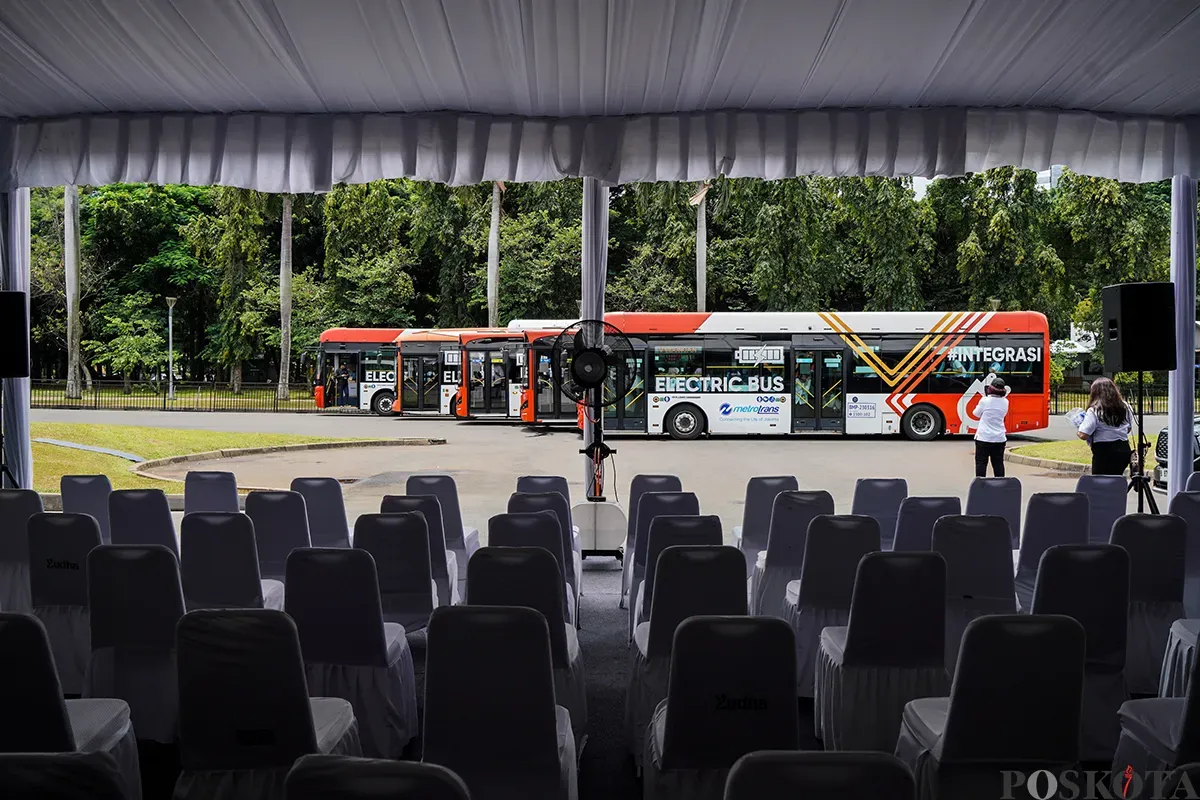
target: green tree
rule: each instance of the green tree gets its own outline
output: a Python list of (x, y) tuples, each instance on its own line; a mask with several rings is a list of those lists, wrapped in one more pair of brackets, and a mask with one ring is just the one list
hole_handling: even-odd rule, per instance
[(813, 311), (835, 307), (841, 277), (836, 255), (834, 215), (836, 199), (833, 183), (829, 179), (805, 177), (763, 184), (758, 193), (761, 203), (755, 222), (753, 249), (756, 259), (752, 278), (762, 309), (782, 311)]
[(106, 366), (122, 377), (125, 392), (130, 393), (133, 379), (146, 374), (152, 382), (157, 382), (159, 372), (166, 360), (166, 341), (161, 332), (165, 327), (161, 312), (156, 309), (155, 298), (145, 292), (136, 292), (108, 302), (98, 310), (100, 339), (84, 341), (83, 348), (91, 354), (92, 363)]

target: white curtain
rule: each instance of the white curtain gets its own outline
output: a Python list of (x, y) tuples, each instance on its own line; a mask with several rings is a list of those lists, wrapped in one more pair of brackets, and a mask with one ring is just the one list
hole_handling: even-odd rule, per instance
[[(29, 293), (30, 287), (30, 226), (29, 189), (0, 193), (0, 257), (3, 261), (0, 273), (0, 289)], [(30, 389), (30, 378), (11, 378), (0, 381), (3, 397), (2, 420), (4, 437), (3, 446), (5, 463), (19, 484), (19, 488), (32, 488), (33, 481), (31, 444), (29, 423)], [(28, 324), (23, 334), (28, 341), (29, 331)], [(26, 319), (29, 316), (27, 299)]]

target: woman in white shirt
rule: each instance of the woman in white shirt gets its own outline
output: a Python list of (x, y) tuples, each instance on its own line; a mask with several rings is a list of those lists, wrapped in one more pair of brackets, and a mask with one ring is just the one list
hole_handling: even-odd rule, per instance
[(1114, 382), (1107, 378), (1098, 378), (1091, 384), (1088, 407), (1078, 429), (1078, 437), (1088, 441), (1092, 451), (1092, 475), (1122, 475), (1131, 463), (1132, 451), (1129, 440), (1133, 424), (1133, 413)]
[(977, 477), (986, 477), (989, 459), (995, 477), (1005, 477), (1004, 454), (1006, 442), (1006, 426), (1005, 422), (1009, 407), (1007, 396), (1009, 389), (1002, 379), (989, 376), (991, 380), (985, 383), (984, 397), (978, 402), (977, 409), (979, 421), (975, 436), (975, 461)]

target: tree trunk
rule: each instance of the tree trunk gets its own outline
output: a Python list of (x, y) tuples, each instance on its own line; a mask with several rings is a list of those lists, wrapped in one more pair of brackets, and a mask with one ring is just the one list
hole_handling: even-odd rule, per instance
[(123, 393), (127, 395), (132, 393), (132, 377), (131, 373), (127, 371), (122, 374), (123, 389)]
[(231, 367), (230, 374), (230, 383), (233, 394), (238, 395), (242, 392), (242, 362), (238, 361)]
[(499, 260), (499, 234), (501, 214), (501, 202), (502, 192), (499, 182), (493, 182), (490, 231), (488, 241), (487, 295), (488, 309), (488, 326), (493, 328), (498, 327), (498, 282)]
[(80, 248), (80, 212), (78, 186), (67, 184), (64, 188), (64, 248), (65, 286), (67, 313), (67, 369), (66, 396), (70, 399), (79, 399), (81, 395), (79, 382), (80, 372), (80, 354), (81, 340), (79, 262)]
[(80, 369), (83, 375), (86, 387), (89, 392), (92, 389), (93, 383), (93, 378), (92, 373), (86, 363), (81, 358), (80, 363)]
[(285, 401), (289, 399), (291, 344), (292, 283), (292, 195), (286, 193), (283, 198), (280, 262), (280, 285), (281, 343), (277, 399)]
[(696, 305), (697, 311), (702, 312), (706, 311), (707, 277), (707, 232), (706, 209), (706, 198), (702, 198), (696, 209), (697, 218), (696, 223)]

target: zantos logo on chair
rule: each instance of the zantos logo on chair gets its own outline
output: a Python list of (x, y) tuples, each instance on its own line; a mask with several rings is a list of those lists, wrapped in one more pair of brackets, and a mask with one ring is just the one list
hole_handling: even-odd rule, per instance
[(722, 403), (719, 409), (721, 416), (725, 417), (734, 416), (751, 416), (774, 415), (776, 416), (780, 414), (780, 406), (776, 405), (732, 405), (728, 403)]

